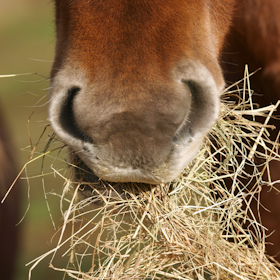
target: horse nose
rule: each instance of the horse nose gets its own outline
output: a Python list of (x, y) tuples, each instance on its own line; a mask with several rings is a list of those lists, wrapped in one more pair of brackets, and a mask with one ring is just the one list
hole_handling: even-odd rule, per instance
[(213, 76), (207, 68), (199, 63), (186, 62), (174, 68), (169, 79), (151, 83), (134, 83), (129, 81), (125, 84), (115, 82), (116, 87), (110, 86), (111, 82), (105, 81), (93, 83), (87, 79), (78, 78), (79, 74), (74, 73), (71, 77), (71, 71), (62, 70), (53, 80), (50, 94), (49, 113), (49, 119), (54, 130), (57, 134), (84, 162), (95, 174), (105, 180), (112, 181), (131, 181), (149, 183), (160, 183), (170, 181), (188, 164), (195, 155), (203, 138), (217, 119), (219, 111), (219, 93)]

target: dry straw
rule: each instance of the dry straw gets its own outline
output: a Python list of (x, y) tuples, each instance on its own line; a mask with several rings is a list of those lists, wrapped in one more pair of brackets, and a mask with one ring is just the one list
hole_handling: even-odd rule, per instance
[[(243, 89), (238, 89), (240, 83), (230, 87), (223, 93), (220, 118), (205, 140), (197, 156), (173, 183), (154, 186), (133, 183), (125, 184), (116, 184), (100, 181), (93, 183), (72, 180), (61, 171), (52, 167), (55, 173), (66, 181), (61, 195), (61, 211), (63, 218), (57, 245), (51, 250), (31, 262), (30, 273), (42, 259), (51, 256), (50, 266), (55, 270), (63, 272), (62, 279), (66, 274), (74, 279), (110, 279), (114, 280), (145, 279), (280, 279), (277, 263), (273, 264), (265, 255), (265, 247), (266, 229), (259, 223), (250, 207), (250, 202), (257, 197), (261, 187), (274, 188), (269, 176), (265, 183), (262, 174), (269, 169), (268, 162), (274, 159), (278, 160), (277, 145), (269, 140), (269, 120), (279, 103), (263, 108), (258, 108), (252, 104), (252, 92), (250, 88), (248, 70), (246, 69)], [(69, 259), (67, 267), (60, 268), (55, 265), (55, 259), (59, 255)], [(228, 101), (229, 96), (236, 96), (236, 102)], [(254, 120), (258, 117), (262, 117), (263, 124)], [(46, 152), (51, 150), (52, 144), (47, 146)], [(49, 142), (56, 142), (53, 137)], [(81, 173), (90, 171), (82, 169)], [(85, 189), (80, 193), (79, 188)], [(79, 168), (72, 166), (72, 170)]]

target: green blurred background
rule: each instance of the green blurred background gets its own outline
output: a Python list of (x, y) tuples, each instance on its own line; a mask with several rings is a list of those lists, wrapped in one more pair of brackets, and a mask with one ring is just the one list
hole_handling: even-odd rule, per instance
[[(0, 105), (4, 111), (12, 139), (15, 144), (15, 151), (19, 171), (29, 159), (30, 141), (28, 136), (27, 123), (30, 116), (30, 131), (33, 143), (37, 141), (47, 123), (47, 99), (49, 83), (48, 78), (54, 54), (55, 33), (54, 22), (54, 5), (52, 1), (48, 0), (0, 0), (0, 75), (8, 74), (37, 73), (41, 75), (20, 76), (13, 78), (0, 78)], [(15, 280), (28, 279), (28, 268), (25, 264), (54, 247), (56, 242), (51, 240), (55, 232), (45, 201), (41, 178), (37, 176), (41, 173), (41, 159), (27, 166), (30, 186), (30, 209), (20, 225), (21, 231), (21, 243)], [(63, 275), (48, 268), (49, 257), (35, 268), (32, 274), (32, 279), (62, 279)], [(47, 192), (60, 190), (63, 184), (62, 180), (51, 174), (44, 177)], [(28, 206), (28, 185), (26, 179), (21, 179), (21, 216), (23, 216)], [(52, 215), (55, 223), (59, 223), (60, 219), (59, 207), (59, 198), (49, 195), (48, 198)], [(37, 151), (42, 152), (46, 143), (47, 136), (52, 133), (49, 127), (46, 134), (42, 139)], [(48, 173), (51, 169), (47, 166), (43, 172)]]

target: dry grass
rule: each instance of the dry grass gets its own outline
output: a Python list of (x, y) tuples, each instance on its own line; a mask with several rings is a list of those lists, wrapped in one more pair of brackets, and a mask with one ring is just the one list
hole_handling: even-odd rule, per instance
[[(54, 248), (31, 262), (30, 273), (41, 260), (50, 255), (52, 256), (50, 266), (57, 271), (61, 271), (75, 279), (200, 279), (280, 279), (278, 266), (269, 261), (265, 254), (265, 246), (266, 230), (258, 221), (250, 207), (251, 201), (257, 198), (261, 186), (273, 187), (273, 181), (264, 182), (262, 174), (269, 169), (268, 163), (273, 159), (279, 159), (277, 151), (278, 146), (269, 140), (268, 128), (271, 115), (278, 105), (258, 109), (253, 106), (247, 72), (243, 88), (239, 90), (237, 84), (223, 93), (220, 118), (209, 134), (195, 159), (174, 182), (164, 185), (152, 186), (141, 184), (112, 184), (101, 181), (91, 184), (87, 182), (74, 182), (60, 170), (52, 166), (55, 173), (64, 178), (65, 184), (61, 195), (61, 211), (63, 218), (63, 223), (59, 231), (58, 243)], [(67, 267), (60, 268), (55, 266), (55, 258), (58, 254), (70, 258)], [(92, 196), (79, 198), (78, 189), (85, 186), (92, 191)], [(227, 101), (229, 96), (236, 95), (237, 103)], [(46, 151), (38, 157), (48, 154), (53, 144), (47, 146)], [(255, 122), (255, 117), (263, 117), (264, 123)], [(246, 173), (245, 166), (250, 166), (250, 174)], [(122, 195), (117, 192), (120, 188), (124, 191)], [(104, 185), (107, 191), (101, 191)], [(49, 143), (55, 142), (53, 137)]]

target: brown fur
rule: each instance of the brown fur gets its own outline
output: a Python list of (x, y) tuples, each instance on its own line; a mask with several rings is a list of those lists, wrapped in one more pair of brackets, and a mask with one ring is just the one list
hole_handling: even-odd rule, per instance
[[(185, 56), (203, 62), (212, 71), (217, 83), (221, 83), (218, 68), (217, 57), (222, 46), (224, 36), (228, 28), (232, 9), (230, 0), (225, 0), (221, 5), (219, 1), (201, 1), (193, 0), (189, 1), (157, 0), (151, 1), (147, 0), (139, 1), (120, 0), (114, 1), (67, 1), (56, 1), (57, 27), (57, 40), (56, 57), (52, 72), (52, 77), (61, 68), (67, 58), (71, 57), (71, 61), (79, 61), (81, 67), (85, 69), (93, 82), (102, 79), (117, 79), (119, 83), (126, 79), (132, 83), (140, 77), (146, 80), (149, 78), (159, 80), (168, 78), (167, 72)], [(207, 27), (203, 21), (207, 17), (212, 25)], [(223, 15), (216, 18), (216, 14)]]
[[(188, 129), (190, 135), (200, 127), (204, 135), (209, 131), (205, 122), (209, 120), (210, 125), (215, 120), (209, 115), (215, 108), (215, 98), (212, 101), (209, 89), (214, 89), (208, 83), (204, 89), (204, 80), (199, 77), (205, 75), (213, 78), (218, 91), (223, 88), (222, 68), (227, 82), (234, 82), (242, 77), (245, 63), (249, 64), (251, 71), (262, 66), (262, 70), (252, 77), (252, 87), (264, 95), (255, 99), (261, 105), (266, 105), (280, 98), (280, 5), (278, 0), (259, 1), (255, 0), (189, 0), (106, 0), (100, 1), (74, 0), (56, 0), (57, 47), (55, 60), (52, 71), (52, 89), (50, 95), (50, 119), (54, 129), (69, 146), (100, 176), (110, 180), (124, 180), (131, 177), (118, 177), (117, 172), (107, 178), (107, 173), (112, 173), (112, 166), (118, 170), (129, 165), (135, 170), (140, 169), (148, 174), (153, 165), (161, 167), (161, 174), (151, 180), (161, 182), (171, 177), (167, 175), (173, 165), (165, 159), (183, 144), (175, 142), (184, 139)], [(264, 192), (262, 198), (263, 203), (274, 208), (272, 213), (263, 212), (264, 222), (271, 230), (276, 229), (276, 233), (268, 240), (275, 243), (275, 247), (268, 247), (268, 252), (273, 255), (280, 250), (280, 220), (279, 195)], [(188, 86), (186, 91), (177, 90), (176, 78), (182, 76), (181, 82)], [(272, 163), (272, 176), (277, 180), (280, 167), (276, 163)], [(183, 155), (192, 154), (197, 147), (192, 146)], [(278, 128), (274, 135), (278, 132), (280, 125), (275, 121)], [(211, 72), (205, 73), (204, 66)], [(142, 174), (134, 180), (140, 180)], [(190, 142), (194, 139), (190, 136)]]

